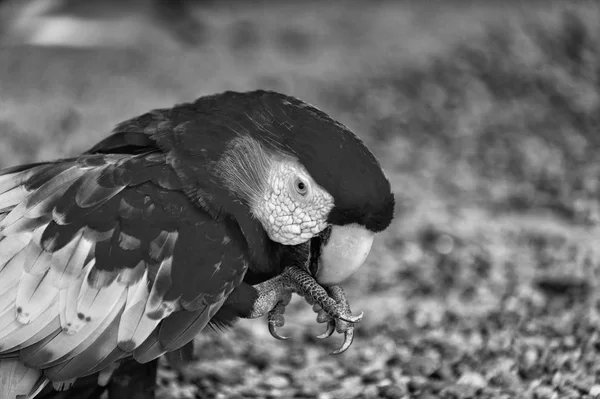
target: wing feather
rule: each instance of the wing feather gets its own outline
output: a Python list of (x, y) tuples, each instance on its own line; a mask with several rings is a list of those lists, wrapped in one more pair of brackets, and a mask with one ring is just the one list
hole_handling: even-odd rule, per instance
[(23, 269), (28, 273), (36, 275), (40, 275), (45, 274), (51, 265), (51, 254), (45, 251), (40, 244), (41, 237), (46, 226), (41, 226), (35, 230), (34, 229), (33, 235), (27, 247), (25, 247), (24, 251), (26, 255)]
[(202, 330), (207, 326), (213, 315), (217, 312), (227, 298), (222, 299), (205, 307), (195, 311), (182, 311), (174, 313), (164, 320), (161, 325), (159, 331), (159, 342), (161, 346), (166, 351), (171, 351), (179, 349), (189, 342)]
[(151, 319), (145, 311), (149, 295), (147, 273), (145, 273), (141, 280), (129, 287), (126, 307), (121, 318), (118, 331), (118, 346), (124, 350), (131, 352), (145, 340), (156, 327), (160, 323), (160, 319)]
[(0, 313), (4, 312), (7, 309), (15, 315), (15, 300), (17, 293), (18, 287), (18, 283), (13, 284), (8, 290), (0, 294)]
[(27, 367), (17, 360), (11, 360), (0, 360), (0, 390), (3, 394), (2, 398), (9, 399), (16, 399), (27, 396), (36, 391), (38, 381), (41, 376), (41, 371)]
[[(121, 294), (108, 312), (100, 317), (91, 320), (84, 325), (82, 329), (75, 334), (71, 335), (61, 332), (52, 339), (41, 344), (35, 344), (21, 350), (21, 358), (27, 365), (34, 365), (39, 368), (51, 366), (60, 360), (65, 361), (84, 351), (86, 347), (99, 337), (106, 325), (112, 321), (122, 309), (126, 296), (125, 290), (122, 290)], [(63, 377), (58, 380), (64, 380)]]
[(147, 303), (145, 309), (145, 313), (151, 318), (157, 320), (163, 319), (176, 310), (177, 300), (166, 301), (164, 297), (171, 287), (172, 260), (171, 256), (162, 261), (148, 297)]
[(50, 273), (53, 284), (57, 287), (62, 289), (67, 288), (69, 284), (74, 282), (80, 277), (83, 272), (86, 259), (92, 250), (94, 243), (84, 237), (83, 231), (80, 231), (67, 245), (52, 253), (52, 257)]
[(50, 309), (37, 318), (32, 322), (24, 326), (13, 315), (13, 320), (0, 331), (0, 339), (2, 343), (1, 352), (8, 352), (14, 350), (35, 336), (38, 332), (42, 330), (52, 323), (58, 316), (59, 312), (59, 304), (55, 303)]
[[(10, 261), (14, 256), (21, 252), (22, 249), (26, 247), (29, 243), (33, 234), (31, 233), (20, 234), (12, 235), (5, 237), (0, 241), (0, 265), (6, 266), (6, 263)], [(0, 281), (4, 281), (1, 278)]]
[(164, 348), (160, 345), (158, 337), (158, 329), (155, 329), (146, 339), (146, 340), (133, 351), (133, 355), (134, 359), (140, 363), (147, 363), (161, 356), (167, 352)]
[(63, 331), (68, 335), (72, 335), (78, 332), (86, 323), (85, 318), (81, 317), (78, 317), (78, 313), (77, 308), (80, 289), (84, 276), (81, 276), (78, 280), (70, 284), (67, 289), (60, 290), (59, 295), (60, 317), (60, 323)]
[(24, 217), (14, 223), (2, 231), (3, 234), (10, 235), (29, 232), (46, 225), (51, 221), (51, 215), (47, 215), (33, 219), (26, 217)]
[(43, 274), (32, 274), (24, 271), (20, 280), (15, 304), (16, 308), (16, 317), (18, 322), (22, 324), (27, 324), (34, 320), (44, 312), (57, 298), (59, 289), (53, 285), (51, 280), (48, 276), (47, 272)]
[[(168, 351), (180, 349), (207, 325), (231, 292), (242, 280), (248, 265), (246, 244), (237, 224), (229, 219), (217, 220), (191, 202), (183, 191), (181, 182), (163, 153), (141, 151), (135, 154), (87, 154), (77, 159), (0, 171), (0, 365), (7, 359), (17, 357), (26, 366), (42, 370), (51, 381), (61, 388), (69, 386), (75, 378), (104, 369), (123, 357), (132, 356), (141, 361), (149, 361)], [(125, 135), (105, 143), (110, 146), (129, 140)]]
[(16, 294), (16, 287), (18, 287), (23, 271), (22, 265), (24, 264), (25, 259), (25, 255), (22, 251), (15, 255), (7, 262), (4, 265), (0, 270), (0, 309), (2, 309), (4, 304), (11, 301), (14, 302), (15, 298), (8, 295), (6, 293), (14, 288)]
[[(126, 291), (126, 287), (116, 283), (97, 289), (90, 283), (88, 278), (85, 278), (82, 283), (80, 292), (77, 301), (77, 317), (88, 322), (101, 317), (107, 313), (107, 311), (113, 308), (118, 300), (121, 292)], [(89, 274), (94, 270), (93, 265), (89, 265)]]
[(67, 380), (87, 375), (92, 370), (104, 361), (109, 356), (115, 361), (128, 354), (117, 347), (117, 332), (125, 298), (126, 297), (122, 296), (120, 306), (116, 306), (111, 313), (104, 321), (94, 332), (94, 334), (89, 337), (67, 355), (68, 359), (62, 359), (44, 370), (44, 374), (52, 380)]
[(59, 199), (69, 186), (69, 184), (79, 177), (84, 174), (84, 170), (76, 166), (73, 166), (68, 169), (62, 171), (53, 178), (43, 184), (21, 201), (17, 205), (0, 224), (0, 231), (5, 229), (24, 217), (35, 218), (48, 214), (52, 209), (57, 199)]

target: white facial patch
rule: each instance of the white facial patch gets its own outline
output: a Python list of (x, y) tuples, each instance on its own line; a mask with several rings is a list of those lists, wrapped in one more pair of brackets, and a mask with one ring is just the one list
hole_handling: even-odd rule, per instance
[(258, 219), (271, 239), (285, 245), (296, 245), (305, 242), (320, 232), (327, 226), (326, 219), (334, 204), (333, 197), (315, 182), (302, 165), (289, 155), (269, 153), (263, 145), (250, 137), (245, 136), (233, 140), (226, 152), (219, 162), (219, 173), (227, 187), (247, 203), (253, 216)]
[(327, 226), (326, 219), (334, 204), (332, 196), (319, 186), (314, 181), (302, 166), (293, 160), (282, 160), (274, 162), (270, 171), (267, 187), (261, 199), (255, 203), (252, 210), (254, 214), (261, 222), (271, 239), (285, 245), (296, 245), (305, 242), (320, 232)]

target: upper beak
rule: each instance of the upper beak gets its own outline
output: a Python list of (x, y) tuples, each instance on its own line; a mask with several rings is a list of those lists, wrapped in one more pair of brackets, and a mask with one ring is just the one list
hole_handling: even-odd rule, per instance
[(351, 224), (343, 226), (332, 226), (330, 236), (326, 243), (322, 246), (319, 261), (319, 267), (315, 276), (316, 281), (323, 285), (338, 285), (356, 272), (364, 262), (371, 248), (375, 233), (358, 224)]

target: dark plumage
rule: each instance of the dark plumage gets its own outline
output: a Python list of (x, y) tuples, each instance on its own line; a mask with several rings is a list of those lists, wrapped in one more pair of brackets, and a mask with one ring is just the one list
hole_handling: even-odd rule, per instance
[[(387, 228), (393, 218), (394, 196), (376, 158), (352, 132), (319, 110), (295, 98), (272, 92), (261, 91), (245, 93), (226, 92), (168, 109), (156, 110), (117, 125), (111, 135), (77, 158), (16, 167), (0, 172), (0, 295), (0, 357), (0, 373), (15, 372), (15, 380), (0, 383), (10, 399), (49, 379), (58, 389), (70, 386), (72, 379), (101, 371), (116, 361), (130, 357), (146, 363), (163, 354), (182, 348), (209, 324), (220, 328), (229, 326), (239, 317), (256, 317), (273, 310), (270, 323), (282, 313), (291, 291), (303, 293), (309, 301), (331, 301), (330, 306), (322, 305), (335, 323), (361, 320), (350, 316), (348, 306), (336, 307), (336, 301), (346, 301), (340, 293), (327, 300), (324, 288), (342, 281), (363, 263), (375, 233)], [(350, 332), (350, 346), (352, 325), (337, 330)]]

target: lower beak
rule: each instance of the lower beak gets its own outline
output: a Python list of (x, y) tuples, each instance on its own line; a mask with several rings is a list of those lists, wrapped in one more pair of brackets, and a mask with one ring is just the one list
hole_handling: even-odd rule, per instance
[(357, 224), (352, 224), (343, 226), (332, 226), (330, 236), (326, 243), (322, 246), (319, 261), (319, 267), (315, 276), (316, 281), (323, 285), (335, 285), (339, 284), (351, 276), (361, 267), (370, 251), (375, 234), (364, 227)]

